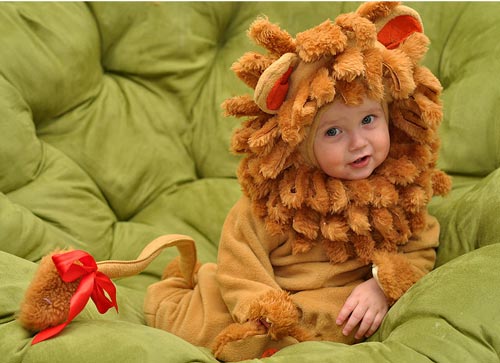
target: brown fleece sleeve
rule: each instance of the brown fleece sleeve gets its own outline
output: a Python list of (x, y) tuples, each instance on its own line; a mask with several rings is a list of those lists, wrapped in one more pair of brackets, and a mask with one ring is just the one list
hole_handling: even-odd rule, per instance
[(400, 253), (376, 252), (373, 261), (373, 274), (392, 305), (395, 302), (418, 280), (434, 268), (436, 257), (436, 248), (439, 243), (439, 224), (435, 217), (427, 215), (427, 224), (425, 229), (420, 235), (413, 238), (405, 245), (401, 247)]
[(275, 280), (273, 269), (269, 257), (271, 251), (284, 241), (285, 237), (272, 237), (265, 231), (263, 222), (256, 218), (252, 212), (250, 201), (244, 196), (233, 208), (226, 219), (223, 229), (219, 246), (217, 279), (223, 299), (236, 322), (243, 323), (249, 320), (266, 319), (272, 323), (279, 323), (272, 317), (274, 313), (281, 312), (275, 316), (280, 316), (288, 312), (295, 317), (296, 309), (290, 298), (280, 287)]

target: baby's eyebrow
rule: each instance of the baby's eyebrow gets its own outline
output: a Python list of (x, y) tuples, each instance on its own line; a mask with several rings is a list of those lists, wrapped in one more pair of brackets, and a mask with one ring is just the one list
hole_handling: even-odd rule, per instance
[(338, 124), (342, 122), (343, 121), (336, 118), (327, 118), (325, 119), (321, 119), (319, 127), (322, 128), (327, 128), (338, 127)]
[(364, 111), (368, 113), (380, 112), (384, 112), (383, 111), (382, 107), (374, 106), (369, 108), (368, 108), (365, 110)]

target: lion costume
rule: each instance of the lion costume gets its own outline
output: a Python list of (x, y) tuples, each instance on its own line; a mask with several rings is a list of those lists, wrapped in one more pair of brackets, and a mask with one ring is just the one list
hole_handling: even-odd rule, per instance
[[(420, 17), (414, 10), (394, 2), (362, 4), (356, 12), (341, 15), (293, 37), (265, 18), (258, 19), (250, 26), (249, 37), (268, 51), (265, 55), (253, 52), (245, 53), (232, 67), (238, 77), (254, 90), (254, 96), (237, 96), (222, 104), (228, 115), (246, 118), (232, 138), (232, 150), (244, 155), (237, 174), (244, 194), (226, 218), (221, 237), (217, 263), (196, 264), (196, 252), (189, 239), (181, 238), (181, 258), (168, 265), (161, 281), (150, 286), (145, 301), (146, 320), (149, 325), (169, 331), (196, 345), (210, 347), (218, 359), (234, 361), (259, 357), (269, 348), (279, 348), (305, 340), (322, 340), (355, 343), (353, 335), (345, 337), (334, 321), (351, 291), (362, 282), (375, 277), (390, 303), (394, 303), (419, 279), (434, 267), (435, 249), (438, 245), (439, 225), (435, 218), (427, 214), (427, 205), (433, 195), (444, 195), (450, 188), (450, 179), (436, 167), (439, 144), (437, 130), (442, 118), (439, 82), (428, 69), (419, 64), (429, 46)], [(348, 105), (358, 105), (365, 96), (386, 105), (391, 144), (388, 158), (367, 179), (348, 181), (329, 177), (317, 166), (312, 149), (318, 111), (335, 99), (341, 99)], [(160, 249), (180, 243), (162, 240), (154, 246)], [(149, 250), (142, 262), (155, 256)], [(111, 274), (115, 276), (137, 273), (137, 269), (132, 272)]]
[[(191, 290), (182, 280), (166, 279), (150, 287), (146, 307), (150, 324), (173, 332), (194, 343), (209, 346), (215, 341), (215, 355), (229, 361), (257, 357), (264, 349), (304, 340), (326, 340), (354, 343), (353, 336), (344, 337), (335, 323), (337, 314), (354, 287), (374, 275), (390, 302), (394, 302), (421, 277), (433, 268), (440, 226), (426, 211), (427, 203), (434, 194), (444, 194), (449, 188), (449, 179), (435, 168), (439, 143), (436, 131), (441, 119), (440, 84), (430, 71), (419, 64), (427, 49), (428, 43), (418, 13), (397, 3), (366, 3), (354, 13), (341, 15), (333, 22), (329, 20), (292, 38), (289, 34), (265, 19), (258, 19), (250, 26), (249, 35), (254, 41), (268, 50), (268, 54), (247, 53), (234, 64), (233, 69), (241, 80), (255, 90), (254, 96), (241, 96), (225, 101), (224, 107), (228, 115), (248, 118), (234, 135), (232, 146), (234, 151), (245, 155), (238, 172), (244, 195), (231, 211), (225, 223), (219, 247), (218, 264), (204, 264), (198, 272), (198, 284)], [(347, 104), (359, 104), (363, 96), (388, 104), (391, 144), (389, 157), (368, 179), (353, 181), (338, 180), (323, 173), (311, 156), (314, 125), (319, 110), (338, 96)], [(195, 311), (196, 322), (188, 324), (191, 309)]]

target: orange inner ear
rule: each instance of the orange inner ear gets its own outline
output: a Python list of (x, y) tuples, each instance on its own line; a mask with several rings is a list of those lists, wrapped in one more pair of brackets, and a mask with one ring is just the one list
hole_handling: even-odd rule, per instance
[(294, 68), (290, 67), (279, 79), (278, 79), (273, 87), (270, 91), (266, 99), (266, 105), (268, 109), (273, 111), (278, 109), (284, 101), (287, 94), (289, 88), (289, 84), (288, 80)]
[(423, 29), (419, 21), (413, 17), (409, 15), (401, 15), (389, 21), (379, 32), (377, 37), (379, 42), (380, 42), (388, 49), (393, 49), (398, 47), (400, 43), (404, 41), (407, 37), (416, 32), (422, 32)]

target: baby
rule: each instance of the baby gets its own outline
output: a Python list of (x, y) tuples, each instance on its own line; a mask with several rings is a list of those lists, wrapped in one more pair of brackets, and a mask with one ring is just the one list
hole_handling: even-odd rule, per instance
[(437, 128), (441, 120), (440, 84), (430, 72), (419, 64), (428, 44), (417, 12), (396, 3), (365, 3), (354, 13), (340, 15), (334, 22), (328, 21), (293, 37), (265, 19), (254, 21), (249, 32), (250, 37), (269, 51), (267, 55), (248, 53), (232, 66), (237, 75), (255, 91), (253, 97), (239, 96), (226, 101), (224, 107), (229, 115), (249, 117), (233, 135), (232, 150), (244, 155), (237, 173), (244, 194), (228, 214), (222, 231), (217, 263), (202, 264), (192, 277), (181, 274), (184, 258), (168, 266), (164, 279), (149, 287), (145, 309), (148, 324), (171, 332), (196, 345), (210, 347), (218, 359), (234, 361), (259, 357), (266, 351), (306, 340), (320, 340), (355, 343), (375, 333), (390, 307), (419, 279), (434, 267), (439, 228), (437, 221), (427, 213), (427, 203), (434, 194), (444, 194), (450, 186), (447, 177), (435, 168), (438, 146)]

